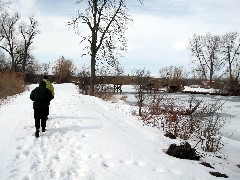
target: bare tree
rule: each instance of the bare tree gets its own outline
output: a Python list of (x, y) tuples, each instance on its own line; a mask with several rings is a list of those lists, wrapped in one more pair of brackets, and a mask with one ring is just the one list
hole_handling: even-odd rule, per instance
[(87, 3), (86, 8), (84, 12), (78, 12), (77, 17), (72, 18), (68, 25), (74, 28), (76, 32), (79, 32), (79, 24), (86, 25), (89, 30), (89, 34), (85, 36), (82, 36), (82, 42), (87, 42), (88, 45), (85, 46), (87, 52), (91, 57), (91, 71), (90, 90), (90, 94), (94, 96), (94, 86), (96, 82), (96, 74), (95, 76), (96, 68), (96, 61), (104, 60), (113, 66), (115, 66), (117, 61), (117, 57), (127, 50), (127, 41), (124, 35), (127, 27), (128, 22), (131, 21), (130, 17), (127, 11), (125, 0), (84, 0), (75, 2), (78, 4), (82, 4)]
[(208, 33), (204, 36), (194, 34), (193, 38), (190, 41), (188, 48), (190, 50), (192, 57), (192, 62), (197, 64), (197, 66), (196, 70), (200, 72), (202, 76), (205, 80), (209, 79), (210, 81), (210, 87), (212, 87), (212, 83), (214, 75), (222, 66), (223, 63), (221, 62), (219, 57), (220, 45), (220, 37), (218, 36), (214, 36), (209, 33)]
[(240, 90), (238, 89), (239, 79), (240, 59), (240, 38), (238, 33), (236, 32), (230, 32), (223, 35), (221, 40), (222, 40), (221, 46), (222, 45), (221, 49), (223, 60), (223, 61), (227, 63), (227, 69), (229, 81), (229, 91), (234, 94), (238, 94), (237, 90)]
[(21, 36), (22, 36), (21, 49), (22, 47), (21, 54), (20, 63), (22, 66), (22, 71), (25, 72), (26, 65), (31, 55), (30, 56), (31, 45), (33, 44), (33, 40), (36, 36), (36, 35), (40, 33), (40, 30), (38, 29), (39, 25), (39, 22), (34, 18), (36, 17), (32, 16), (30, 17), (29, 18), (30, 24), (28, 25), (24, 22), (21, 23), (19, 27)]
[(148, 81), (150, 77), (150, 72), (144, 69), (133, 70), (134, 82), (134, 86), (136, 94), (135, 96), (137, 100), (137, 104), (139, 108), (139, 114), (141, 117), (142, 113), (142, 109), (144, 105), (144, 100), (146, 99), (147, 87)]
[(0, 46), (0, 48), (1, 48), (9, 54), (11, 61), (11, 69), (14, 70), (16, 69), (16, 59), (18, 58), (17, 54), (18, 50), (18, 47), (17, 30), (16, 28), (18, 20), (20, 19), (20, 15), (17, 13), (16, 13), (12, 16), (10, 16), (7, 12), (3, 12), (5, 13), (1, 14), (0, 21), (0, 39), (2, 42)]
[(167, 67), (160, 68), (159, 73), (161, 78), (178, 78), (180, 79), (185, 78), (189, 75), (188, 74), (184, 69), (184, 67), (180, 66), (165, 66)]
[(4, 2), (0, 0), (0, 11), (3, 11), (7, 6), (8, 8), (8, 4), (9, 6), (10, 2)]
[(25, 72), (26, 66), (32, 63), (30, 62), (34, 59), (30, 53), (31, 47), (33, 40), (35, 37), (39, 32), (38, 27), (39, 25), (37, 20), (32, 16), (29, 18), (30, 22), (29, 26), (23, 22), (19, 25), (18, 23), (20, 19), (20, 14), (16, 12), (12, 15), (5, 11), (5, 12), (1, 14), (0, 21), (0, 39), (2, 43), (1, 42), (0, 48), (4, 50), (10, 57), (11, 61), (11, 70), (19, 71), (20, 70), (24, 72)]
[(38, 66), (40, 66), (40, 72), (41, 70), (40, 74), (49, 74), (50, 72), (49, 73), (50, 69), (50, 64), (51, 66), (50, 62), (48, 63), (40, 63), (42, 64)]

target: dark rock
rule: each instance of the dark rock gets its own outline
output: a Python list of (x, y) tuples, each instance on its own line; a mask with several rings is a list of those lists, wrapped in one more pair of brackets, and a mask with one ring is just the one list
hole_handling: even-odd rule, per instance
[(240, 169), (240, 165), (236, 165), (239, 167)]
[(227, 178), (229, 177), (225, 174), (224, 174), (217, 172), (209, 172), (210, 174), (217, 177), (222, 177)]
[(166, 153), (167, 154), (171, 156), (176, 157), (182, 159), (199, 160), (200, 158), (201, 157), (197, 154), (195, 149), (190, 147), (192, 146), (187, 142), (185, 142), (185, 143), (178, 146), (175, 144), (171, 144)]
[(206, 162), (203, 162), (199, 163), (205, 166), (208, 167), (215, 169), (215, 168), (208, 163)]

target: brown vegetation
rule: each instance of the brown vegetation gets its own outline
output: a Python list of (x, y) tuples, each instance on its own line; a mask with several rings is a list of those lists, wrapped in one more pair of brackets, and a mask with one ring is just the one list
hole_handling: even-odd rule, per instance
[(113, 94), (114, 96), (113, 90), (110, 85), (98, 84), (99, 85), (95, 86), (95, 96), (102, 99), (106, 101), (113, 100), (114, 98)]
[(5, 97), (10, 96), (24, 92), (25, 88), (26, 88), (24, 84), (24, 78), (23, 74), (9, 71), (10, 72), (0, 72), (0, 99), (7, 98)]

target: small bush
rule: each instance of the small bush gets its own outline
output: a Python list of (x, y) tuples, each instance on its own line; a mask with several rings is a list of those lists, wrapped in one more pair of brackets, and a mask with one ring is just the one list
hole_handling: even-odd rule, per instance
[(199, 100), (192, 96), (187, 99), (181, 100), (177, 98), (172, 98), (168, 95), (164, 94), (162, 95), (158, 95), (150, 96), (148, 100), (148, 104), (143, 107), (142, 112), (141, 119), (145, 125), (148, 125), (153, 127), (162, 128), (165, 133), (170, 133), (174, 136), (185, 140), (198, 138), (196, 139), (201, 143), (201, 147), (204, 151), (213, 152), (218, 151), (221, 145), (220, 141), (221, 139), (221, 135), (220, 130), (226, 126), (228, 122), (227, 118), (223, 117), (224, 108), (223, 107), (223, 103), (219, 100), (212, 101), (206, 100)]

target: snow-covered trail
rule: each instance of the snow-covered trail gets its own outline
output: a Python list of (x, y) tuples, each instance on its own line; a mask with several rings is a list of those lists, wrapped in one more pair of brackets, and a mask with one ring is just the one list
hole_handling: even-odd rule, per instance
[[(156, 180), (161, 179), (168, 180), (172, 179), (176, 180), (209, 179), (216, 179), (209, 174), (209, 170), (201, 165), (196, 161), (182, 160), (166, 155), (163, 150), (169, 147), (169, 140), (153, 129), (148, 127), (143, 127), (141, 123), (127, 114), (115, 104), (110, 104), (97, 98), (79, 94), (75, 85), (71, 84), (62, 84), (60, 85), (55, 85), (55, 99), (51, 102), (49, 119), (47, 122), (46, 132), (41, 134), (39, 139), (34, 137), (35, 128), (34, 125), (32, 103), (29, 97), (31, 90), (37, 85), (31, 85), (29, 90), (18, 96), (9, 103), (1, 107), (0, 114), (0, 157), (1, 161), (0, 166), (0, 179), (49, 180), (58, 179), (65, 180), (86, 180)], [(239, 174), (237, 167), (235, 172), (231, 173), (234, 180)], [(230, 169), (225, 169), (226, 174)]]

